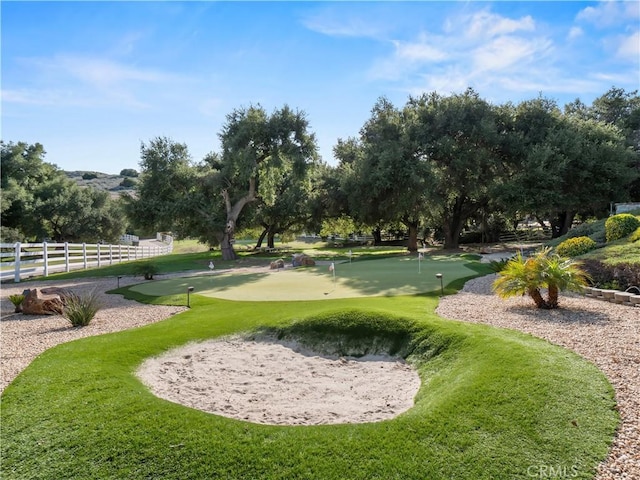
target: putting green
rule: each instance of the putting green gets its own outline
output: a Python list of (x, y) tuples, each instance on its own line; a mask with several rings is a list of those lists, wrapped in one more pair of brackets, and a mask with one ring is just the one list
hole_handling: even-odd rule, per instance
[(478, 273), (468, 267), (470, 260), (458, 256), (429, 256), (419, 261), (417, 257), (407, 257), (336, 263), (333, 273), (327, 264), (313, 267), (245, 273), (225, 273), (169, 279), (143, 283), (129, 289), (150, 296), (161, 296), (185, 293), (188, 286), (192, 286), (196, 294), (235, 301), (280, 301), (349, 298), (368, 296), (385, 296), (408, 295), (440, 290), (441, 284), (435, 273), (442, 273), (444, 286), (454, 280)]

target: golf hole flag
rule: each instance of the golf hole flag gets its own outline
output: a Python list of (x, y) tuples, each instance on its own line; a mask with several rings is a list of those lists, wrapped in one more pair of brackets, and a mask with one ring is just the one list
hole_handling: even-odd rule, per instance
[(329, 271), (332, 272), (336, 271), (335, 270), (335, 264), (332, 262), (329, 267)]

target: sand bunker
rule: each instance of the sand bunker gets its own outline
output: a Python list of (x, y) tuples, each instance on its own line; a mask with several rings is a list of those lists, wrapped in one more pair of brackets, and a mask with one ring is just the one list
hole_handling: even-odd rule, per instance
[(369, 356), (360, 358), (320, 356), (301, 347), (296, 342), (250, 341), (239, 338), (226, 339), (190, 344), (144, 362), (137, 372), (140, 379), (159, 397), (197, 409), (223, 416), (262, 424), (283, 425), (308, 425), (375, 422), (392, 418), (412, 407), (414, 398), (420, 386), (420, 380), (416, 370), (401, 359), (387, 356)]

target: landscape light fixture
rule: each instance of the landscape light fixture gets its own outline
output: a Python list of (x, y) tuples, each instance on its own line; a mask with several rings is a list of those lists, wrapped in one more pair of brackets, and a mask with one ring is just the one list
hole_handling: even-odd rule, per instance
[(187, 307), (190, 308), (190, 293), (194, 291), (194, 287), (193, 286), (189, 286), (188, 288), (187, 286)]
[(436, 278), (440, 279), (441, 287), (441, 296), (444, 296), (443, 283), (443, 277), (442, 273), (437, 273), (436, 276)]
[(120, 279), (123, 277), (121, 276), (117, 276), (117, 288), (120, 288)]

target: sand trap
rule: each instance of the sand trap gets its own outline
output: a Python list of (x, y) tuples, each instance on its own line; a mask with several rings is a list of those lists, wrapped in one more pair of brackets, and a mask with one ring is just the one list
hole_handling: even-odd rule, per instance
[(142, 364), (137, 373), (140, 379), (159, 397), (197, 409), (223, 416), (262, 424), (283, 425), (308, 425), (375, 422), (392, 418), (412, 407), (414, 398), (420, 386), (420, 381), (417, 371), (401, 359), (387, 356), (368, 356), (357, 359), (320, 356), (302, 348), (295, 342), (251, 341), (240, 338), (228, 338), (187, 345), (146, 361)]

